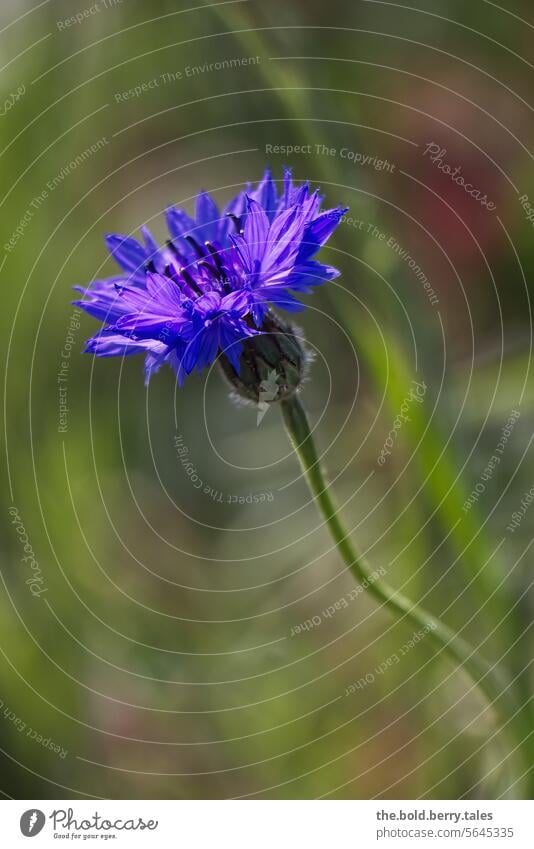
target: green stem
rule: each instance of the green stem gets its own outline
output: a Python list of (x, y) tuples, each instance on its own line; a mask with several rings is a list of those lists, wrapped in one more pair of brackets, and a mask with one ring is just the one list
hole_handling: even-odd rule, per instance
[(338, 508), (334, 502), (322, 471), (305, 411), (297, 395), (281, 403), (283, 417), (291, 441), (300, 461), (307, 482), (316, 504), (323, 516), (339, 554), (355, 578), (375, 599), (383, 604), (394, 614), (399, 614), (427, 632), (429, 640), (456, 665), (463, 669), (482, 692), (500, 719), (510, 738), (511, 750), (515, 749), (517, 753), (514, 773), (520, 777), (525, 770), (521, 750), (529, 733), (523, 722), (523, 710), (515, 703), (509, 683), (462, 638), (437, 618), (392, 587), (377, 574), (357, 551), (341, 521)]

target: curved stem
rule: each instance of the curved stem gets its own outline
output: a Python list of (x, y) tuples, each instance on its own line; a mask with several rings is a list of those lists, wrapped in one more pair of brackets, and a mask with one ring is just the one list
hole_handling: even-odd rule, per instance
[[(467, 672), (470, 677), (483, 693), (500, 718), (503, 726), (508, 730), (514, 750), (519, 753), (529, 733), (524, 725), (522, 707), (516, 704), (509, 683), (463, 639), (436, 617), (393, 588), (377, 574), (357, 551), (341, 521), (338, 509), (333, 500), (321, 468), (305, 412), (297, 395), (281, 403), (283, 417), (290, 439), (299, 458), (306, 479), (317, 506), (323, 516), (337, 549), (343, 560), (358, 582), (362, 584), (371, 595), (396, 615), (400, 614), (419, 627), (424, 627), (429, 639), (457, 665)], [(521, 776), (525, 768), (518, 762), (523, 759), (517, 755), (517, 775)]]

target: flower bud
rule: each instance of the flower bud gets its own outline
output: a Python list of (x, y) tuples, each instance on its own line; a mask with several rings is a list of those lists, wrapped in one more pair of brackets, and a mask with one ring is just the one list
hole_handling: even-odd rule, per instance
[(269, 309), (265, 314), (262, 325), (261, 333), (246, 339), (240, 359), (240, 371), (239, 376), (225, 354), (221, 355), (218, 361), (226, 378), (233, 388), (233, 395), (238, 400), (262, 406), (288, 399), (298, 390), (307, 374), (310, 355), (305, 347), (300, 331)]

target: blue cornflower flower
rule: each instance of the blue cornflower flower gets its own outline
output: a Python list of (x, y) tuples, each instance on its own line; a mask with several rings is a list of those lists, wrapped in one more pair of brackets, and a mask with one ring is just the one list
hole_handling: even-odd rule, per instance
[(122, 275), (94, 280), (88, 288), (75, 287), (85, 298), (75, 303), (106, 324), (99, 333), (88, 341), (85, 351), (98, 356), (123, 356), (145, 352), (146, 380), (166, 362), (173, 367), (181, 385), (186, 375), (210, 365), (222, 353), (238, 376), (245, 341), (266, 332), (266, 317), (270, 304), (292, 311), (304, 309), (294, 295), (311, 293), (311, 287), (338, 277), (339, 271), (312, 258), (326, 241), (347, 210), (341, 207), (321, 212), (321, 198), (317, 191), (311, 193), (307, 183), (295, 187), (289, 169), (285, 173), (280, 195), (268, 168), (255, 190), (249, 186), (230, 201), (221, 214), (213, 198), (205, 192), (198, 194), (194, 219), (174, 206), (166, 210), (167, 226), (171, 237), (165, 246), (159, 246), (145, 226), (141, 228), (143, 242), (116, 233), (106, 237), (108, 248), (122, 270)]

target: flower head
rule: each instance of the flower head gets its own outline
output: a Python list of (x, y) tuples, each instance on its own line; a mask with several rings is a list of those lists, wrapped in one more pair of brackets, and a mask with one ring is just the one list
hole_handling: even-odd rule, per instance
[(295, 187), (290, 172), (286, 170), (280, 195), (268, 168), (256, 189), (249, 186), (230, 201), (222, 213), (211, 196), (205, 192), (198, 194), (194, 219), (182, 210), (172, 207), (165, 212), (170, 237), (165, 246), (159, 246), (146, 227), (141, 227), (142, 241), (118, 234), (106, 236), (108, 248), (121, 269), (120, 275), (93, 281), (88, 288), (75, 287), (85, 296), (75, 303), (104, 323), (104, 327), (88, 341), (85, 351), (98, 356), (122, 356), (144, 352), (146, 381), (164, 362), (174, 367), (181, 385), (186, 375), (210, 365), (222, 354), (235, 374), (239, 376), (245, 341), (268, 331), (266, 317), (271, 305), (291, 311), (304, 309), (295, 295), (310, 293), (313, 286), (335, 278), (339, 273), (335, 268), (318, 262), (313, 258), (332, 233), (347, 210), (341, 207), (321, 212), (321, 198), (317, 191), (311, 192), (307, 183)]

